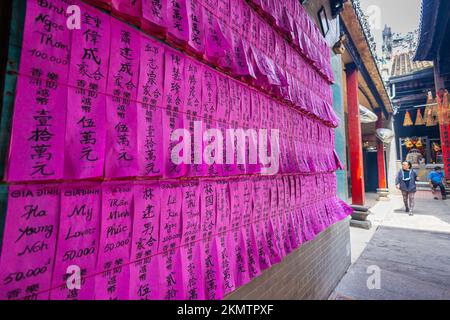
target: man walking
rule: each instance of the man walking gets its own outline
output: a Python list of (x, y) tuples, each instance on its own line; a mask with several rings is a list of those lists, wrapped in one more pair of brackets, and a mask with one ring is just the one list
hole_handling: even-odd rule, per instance
[[(429, 175), (430, 184), (433, 190), (433, 194), (435, 192), (437, 188), (441, 188), (440, 189), (442, 196), (442, 200), (446, 200), (446, 191), (444, 175), (440, 167), (436, 167), (433, 172), (432, 171)], [(434, 197), (435, 200), (438, 200), (438, 197)]]
[(405, 207), (405, 212), (409, 212), (409, 216), (413, 216), (413, 212), (415, 203), (416, 183), (418, 179), (416, 172), (412, 168), (411, 162), (406, 161), (402, 163), (402, 169), (398, 173), (396, 179), (396, 187), (401, 190)]

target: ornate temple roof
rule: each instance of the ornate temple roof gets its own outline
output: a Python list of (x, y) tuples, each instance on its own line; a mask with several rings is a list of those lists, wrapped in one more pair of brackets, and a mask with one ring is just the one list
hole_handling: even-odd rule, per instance
[(404, 52), (394, 55), (392, 67), (391, 72), (391, 77), (395, 77), (407, 75), (431, 68), (433, 67), (433, 63), (429, 61), (413, 61), (414, 56), (414, 52)]

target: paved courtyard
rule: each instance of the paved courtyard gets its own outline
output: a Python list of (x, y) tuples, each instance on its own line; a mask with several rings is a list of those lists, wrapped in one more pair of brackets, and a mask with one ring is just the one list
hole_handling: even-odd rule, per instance
[[(351, 227), (352, 265), (329, 299), (379, 299), (388, 300), (407, 299), (450, 299), (450, 201), (433, 200), (431, 193), (419, 192), (416, 198), (416, 206), (415, 215), (411, 217), (403, 211), (403, 206), (401, 196), (395, 195), (391, 196), (391, 200), (386, 202), (369, 202), (375, 204), (370, 210), (374, 213), (369, 218), (374, 225), (370, 231)], [(375, 275), (379, 273), (379, 283), (375, 279)]]

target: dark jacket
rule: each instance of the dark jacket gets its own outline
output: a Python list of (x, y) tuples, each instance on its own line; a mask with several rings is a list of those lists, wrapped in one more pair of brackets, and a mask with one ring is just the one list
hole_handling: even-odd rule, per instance
[(396, 185), (400, 184), (400, 190), (403, 191), (412, 192), (416, 192), (416, 187), (417, 175), (415, 171), (411, 169), (410, 172), (410, 177), (409, 188), (403, 180), (403, 172), (402, 168), (398, 173), (396, 179)]

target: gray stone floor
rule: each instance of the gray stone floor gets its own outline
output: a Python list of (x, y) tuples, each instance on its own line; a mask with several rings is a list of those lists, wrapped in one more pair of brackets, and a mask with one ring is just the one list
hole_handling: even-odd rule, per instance
[[(330, 299), (395, 300), (403, 299), (407, 300), (424, 299), (450, 299), (450, 200), (444, 201), (433, 200), (431, 193), (427, 192), (417, 193), (415, 215), (411, 217), (404, 213), (401, 196), (396, 195), (392, 196), (390, 201), (376, 203), (370, 210), (374, 213), (369, 218), (373, 224), (372, 230), (366, 230), (351, 228), (352, 265), (335, 290)], [(369, 289), (368, 284), (375, 278), (372, 270), (379, 270), (379, 288)]]

